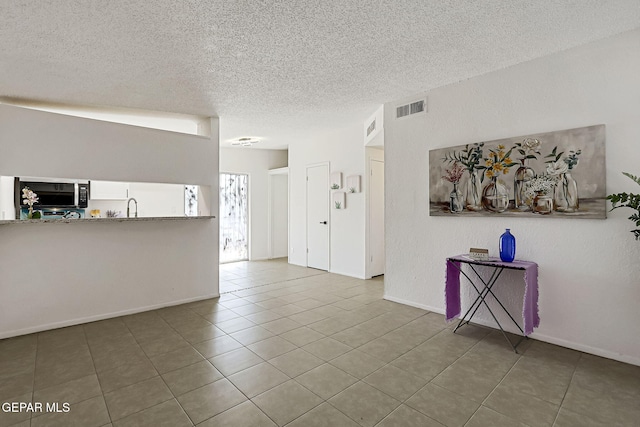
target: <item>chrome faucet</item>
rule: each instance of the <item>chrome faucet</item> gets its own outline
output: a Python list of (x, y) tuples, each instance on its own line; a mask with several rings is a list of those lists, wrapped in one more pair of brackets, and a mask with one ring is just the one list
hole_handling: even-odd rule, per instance
[(137, 204), (137, 200), (134, 198), (129, 198), (127, 202), (127, 218), (131, 217), (130, 216), (130, 203), (132, 200), (135, 204), (135, 218), (139, 217), (138, 216), (138, 212), (137, 208), (138, 208)]

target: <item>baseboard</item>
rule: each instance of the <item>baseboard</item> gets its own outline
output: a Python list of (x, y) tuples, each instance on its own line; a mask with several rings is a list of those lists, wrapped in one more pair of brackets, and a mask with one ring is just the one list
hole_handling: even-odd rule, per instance
[(422, 304), (415, 303), (415, 302), (402, 299), (390, 296), (385, 294), (383, 295), (383, 299), (394, 302), (413, 307), (418, 308), (432, 312), (435, 312), (440, 314), (444, 314), (444, 310), (426, 305)]
[(184, 304), (197, 301), (219, 297), (219, 293), (195, 297), (176, 301), (173, 301), (115, 312), (73, 319), (41, 325), (20, 329), (10, 331), (0, 332), (0, 339), (9, 338), (49, 330), (97, 321), (154, 310), (167, 307)]
[[(528, 337), (541, 341), (567, 348), (598, 356), (634, 365), (640, 366), (640, 358), (586, 345), (534, 332)], [(445, 311), (444, 309), (416, 303), (387, 295), (383, 295), (383, 299), (422, 309), (444, 315)], [(489, 320), (480, 319), (476, 320), (474, 317), (474, 323), (497, 330), (496, 325)], [(519, 334), (518, 330), (505, 328), (509, 332)]]
[(341, 275), (345, 276), (359, 279), (366, 280), (366, 278), (364, 275), (360, 275), (360, 276), (349, 273), (334, 270), (330, 270), (329, 273)]

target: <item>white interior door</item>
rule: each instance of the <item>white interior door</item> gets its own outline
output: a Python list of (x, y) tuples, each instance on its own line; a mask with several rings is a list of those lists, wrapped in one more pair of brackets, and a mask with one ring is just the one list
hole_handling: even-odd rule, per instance
[(326, 164), (307, 167), (307, 266), (310, 267), (323, 270), (329, 270), (329, 165)]
[(370, 228), (369, 233), (370, 273), (372, 277), (384, 274), (385, 270), (384, 209), (384, 162), (371, 159), (370, 164), (371, 177), (370, 182)]

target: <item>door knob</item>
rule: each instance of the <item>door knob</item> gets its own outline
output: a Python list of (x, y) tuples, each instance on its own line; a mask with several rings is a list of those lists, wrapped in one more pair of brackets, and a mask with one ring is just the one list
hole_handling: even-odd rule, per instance
[(320, 224), (325, 224), (326, 226), (327, 222), (328, 221), (321, 221)]

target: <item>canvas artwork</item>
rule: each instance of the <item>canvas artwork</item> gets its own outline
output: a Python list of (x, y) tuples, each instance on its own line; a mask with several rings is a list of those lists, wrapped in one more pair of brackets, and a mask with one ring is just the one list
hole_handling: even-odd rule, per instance
[(536, 134), (433, 150), (429, 152), (429, 184), (430, 215), (441, 216), (507, 216), (581, 218), (606, 218), (605, 157), (605, 125), (597, 125), (587, 127)]

